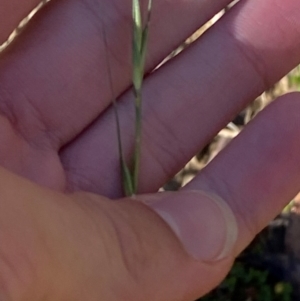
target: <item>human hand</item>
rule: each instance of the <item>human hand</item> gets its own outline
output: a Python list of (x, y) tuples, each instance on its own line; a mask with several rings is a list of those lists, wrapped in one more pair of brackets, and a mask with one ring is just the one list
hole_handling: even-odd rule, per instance
[[(298, 94), (289, 95), (274, 103), (256, 118), (239, 137), (190, 184), (179, 193), (143, 195), (136, 197), (148, 205), (129, 199), (114, 203), (94, 194), (73, 192), (83, 190), (114, 198), (121, 197), (121, 185), (113, 114), (110, 108), (111, 93), (107, 76), (102, 26), (106, 27), (115, 94), (119, 95), (122, 128), (126, 153), (130, 154), (132, 142), (131, 93), (126, 91), (130, 86), (130, 0), (116, 1), (54, 1), (38, 15), (19, 38), (0, 56), (0, 91), (1, 125), (0, 162), (5, 168), (51, 189), (42, 188), (1, 169), (1, 262), (1, 285), (3, 298), (14, 300), (41, 300), (46, 297), (51, 300), (191, 300), (213, 288), (227, 273), (234, 258), (299, 189), (300, 170), (298, 148)], [(256, 1), (243, 1), (189, 49), (159, 70), (147, 76), (144, 88), (144, 133), (140, 193), (154, 192), (187, 162), (221, 128), (243, 107), (300, 61), (299, 5), (296, 0), (282, 2), (272, 0)], [(147, 67), (148, 72), (188, 36), (230, 1), (154, 1), (149, 57)], [(34, 1), (15, 2), (18, 8), (16, 13), (8, 13), (13, 1), (1, 0), (4, 7), (0, 36), (4, 39), (22, 15), (33, 7)], [(176, 236), (163, 219), (172, 226), (177, 222)], [(221, 200), (221, 207), (212, 199)], [(162, 219), (148, 207), (158, 212)]]

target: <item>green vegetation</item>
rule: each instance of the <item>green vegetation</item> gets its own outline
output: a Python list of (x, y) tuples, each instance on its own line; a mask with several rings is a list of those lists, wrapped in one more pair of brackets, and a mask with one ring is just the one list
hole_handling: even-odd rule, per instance
[[(131, 160), (128, 165), (125, 159), (122, 146), (121, 131), (116, 101), (113, 96), (113, 102), (115, 113), (117, 129), (117, 135), (120, 161), (123, 179), (123, 189), (126, 196), (131, 196), (136, 194), (138, 190), (138, 183), (140, 166), (142, 122), (142, 88), (144, 76), (148, 41), (149, 26), (151, 17), (152, 5), (152, 0), (148, 0), (147, 14), (145, 22), (143, 22), (143, 15), (139, 0), (132, 0), (132, 14), (133, 26), (132, 49), (132, 79), (134, 96), (135, 116), (135, 130), (134, 153)], [(110, 77), (110, 82), (112, 81), (111, 76)], [(110, 70), (108, 70), (109, 74), (110, 74)]]
[(234, 265), (231, 271), (224, 281), (214, 290), (209, 294), (198, 301), (272, 301), (291, 301), (292, 287), (290, 283), (282, 281), (274, 282), (269, 272), (265, 270), (251, 267), (241, 262), (237, 261)]

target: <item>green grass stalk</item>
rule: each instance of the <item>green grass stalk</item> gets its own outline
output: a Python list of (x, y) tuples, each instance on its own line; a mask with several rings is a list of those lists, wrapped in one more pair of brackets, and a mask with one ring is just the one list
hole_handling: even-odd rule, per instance
[(133, 34), (132, 59), (133, 71), (133, 85), (135, 101), (135, 146), (133, 162), (132, 182), (133, 190), (133, 194), (137, 193), (138, 189), (138, 183), (140, 168), (141, 146), (142, 124), (142, 88), (145, 70), (146, 55), (148, 46), (148, 40), (149, 26), (151, 18), (152, 4), (152, 0), (149, 0), (148, 3), (147, 15), (145, 24), (143, 26), (142, 13), (139, 0), (133, 0), (132, 4)]
[(114, 112), (117, 132), (117, 136), (118, 150), (120, 165), (122, 173), (123, 184), (123, 188), (125, 195), (131, 195), (134, 193), (132, 183), (131, 174), (126, 162), (125, 159), (122, 145), (121, 132), (120, 120), (118, 112), (116, 97), (114, 91), (112, 75), (111, 70), (110, 61), (108, 51), (108, 45), (105, 28), (103, 26), (103, 35), (105, 50), (105, 56), (107, 64), (107, 71), (110, 88), (110, 89), (112, 96), (112, 101)]
[(112, 95), (112, 100), (115, 116), (117, 131), (118, 148), (120, 164), (122, 172), (123, 184), (123, 189), (126, 196), (132, 196), (136, 194), (138, 190), (138, 182), (140, 169), (141, 147), (142, 125), (142, 88), (145, 70), (145, 66), (148, 43), (148, 36), (152, 7), (152, 0), (148, 0), (147, 17), (146, 15), (145, 25), (143, 25), (142, 11), (140, 5), (140, 0), (132, 0), (132, 14), (133, 28), (132, 51), (132, 79), (134, 96), (135, 118), (135, 129), (134, 150), (133, 157), (131, 161), (132, 165), (132, 169), (130, 169), (125, 159), (122, 144), (121, 130), (116, 98), (114, 93), (112, 76), (108, 51), (108, 45), (104, 28), (103, 30), (104, 42), (106, 51), (107, 73), (109, 78), (110, 88)]

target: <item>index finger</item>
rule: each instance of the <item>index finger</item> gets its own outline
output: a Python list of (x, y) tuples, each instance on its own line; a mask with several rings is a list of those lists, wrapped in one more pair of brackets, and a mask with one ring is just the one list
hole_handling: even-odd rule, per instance
[(0, 15), (0, 21), (1, 19), (0, 28), (0, 45), (5, 42), (13, 31), (18, 25), (24, 17), (25, 18), (39, 3), (43, 2), (40, 0), (0, 0), (0, 8), (1, 6)]

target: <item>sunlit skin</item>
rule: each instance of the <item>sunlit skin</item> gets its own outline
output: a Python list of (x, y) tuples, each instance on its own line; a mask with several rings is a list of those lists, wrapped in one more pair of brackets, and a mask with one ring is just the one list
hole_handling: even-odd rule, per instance
[[(143, 90), (143, 138), (139, 195), (132, 199), (120, 199), (122, 194), (115, 123), (111, 102), (111, 92), (107, 74), (102, 25), (107, 35), (114, 91), (118, 98), (125, 155), (130, 157), (133, 144), (133, 113), (131, 83), (131, 0), (54, 0), (39, 13), (17, 39), (1, 54), (0, 65), (0, 174), (0, 299), (16, 301), (66, 300), (111, 301), (192, 301), (215, 287), (227, 274), (235, 257), (300, 189), (300, 97), (298, 93), (289, 94), (277, 100), (263, 112), (181, 192), (168, 194), (154, 193), (245, 106), (300, 62), (300, 0), (243, 0), (191, 47), (159, 70), (149, 73), (162, 59), (230, 1), (226, 0), (154, 0), (145, 82)], [(31, 0), (0, 0), (0, 42), (4, 41), (16, 25), (39, 2)], [(182, 243), (169, 226), (154, 210), (161, 204), (184, 225), (188, 225), (191, 214), (198, 213), (195, 228), (198, 257), (193, 257)], [(226, 203), (235, 217), (238, 229), (237, 240), (218, 261), (226, 233), (221, 212), (212, 200), (215, 196)], [(215, 226), (199, 231), (208, 216)], [(200, 202), (190, 202), (197, 195)]]

